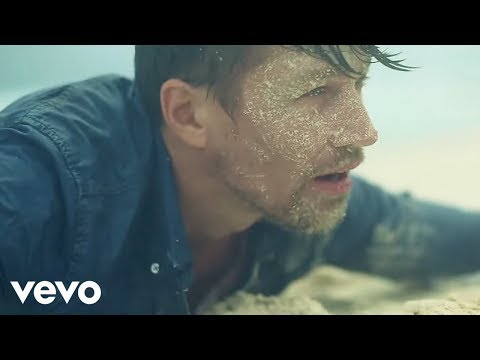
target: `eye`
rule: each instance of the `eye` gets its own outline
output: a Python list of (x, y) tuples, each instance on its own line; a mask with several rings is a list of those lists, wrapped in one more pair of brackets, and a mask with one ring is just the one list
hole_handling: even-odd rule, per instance
[(363, 76), (365, 77), (362, 77), (355, 82), (355, 88), (360, 91), (365, 86), (368, 79), (370, 79), (366, 76)]
[(320, 86), (310, 91), (302, 96), (303, 97), (310, 97), (323, 95), (326, 92), (327, 88), (326, 86)]

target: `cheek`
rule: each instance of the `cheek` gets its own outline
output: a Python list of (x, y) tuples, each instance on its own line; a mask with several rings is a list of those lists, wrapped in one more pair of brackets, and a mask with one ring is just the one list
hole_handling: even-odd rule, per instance
[(309, 110), (293, 108), (267, 111), (259, 111), (252, 118), (252, 122), (257, 129), (268, 149), (272, 154), (280, 156), (285, 159), (287, 159), (300, 169), (312, 164), (328, 143), (328, 139), (331, 133), (327, 117), (321, 115), (319, 110), (310, 108)]
[(286, 157), (293, 161), (300, 166), (304, 166), (309, 164), (317, 158), (327, 144), (329, 135), (328, 121), (325, 117), (320, 116), (320, 112), (300, 110), (285, 111), (281, 117), (277, 127), (271, 129), (272, 134), (268, 137), (272, 139), (272, 145)]
[(243, 137), (235, 136), (235, 141), (231, 141), (227, 146), (226, 156), (223, 162), (226, 168), (228, 180), (232, 184), (237, 188), (252, 195), (262, 202), (271, 206), (278, 206), (290, 201), (291, 194), (295, 192), (303, 183), (299, 176), (300, 173), (292, 163), (284, 158), (273, 153), (260, 137), (255, 136)]
[(340, 138), (344, 137), (350, 133), (354, 134), (359, 111), (363, 106), (360, 97), (353, 87), (343, 89), (337, 96), (321, 107), (315, 98), (307, 99), (296, 104), (290, 102), (289, 106), (284, 106), (285, 102), (259, 102), (255, 107), (251, 101), (248, 114), (251, 122), (261, 136), (263, 141), (271, 152), (280, 156), (294, 163), (298, 170), (305, 170), (322, 165), (317, 163), (321, 157), (322, 153), (326, 153), (324, 157), (330, 157), (326, 152), (332, 152), (333, 148), (328, 144), (333, 145)]
[(302, 165), (297, 161), (292, 161), (288, 159), (289, 153), (285, 152), (287, 156), (280, 156), (278, 152), (273, 153), (266, 144), (261, 145), (250, 140), (245, 140), (243, 143), (242, 158), (244, 166), (237, 168), (237, 176), (242, 180), (242, 184), (255, 191), (265, 204), (275, 207), (284, 207), (291, 203), (292, 199), (292, 195), (296, 193), (305, 186), (306, 179), (309, 178), (312, 167), (308, 166)]

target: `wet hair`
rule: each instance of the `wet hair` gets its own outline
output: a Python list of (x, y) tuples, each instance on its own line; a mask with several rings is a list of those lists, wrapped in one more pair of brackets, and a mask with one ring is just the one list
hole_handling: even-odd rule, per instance
[[(233, 110), (236, 98), (236, 77), (250, 66), (261, 60), (254, 50), (255, 46), (249, 45), (136, 45), (135, 50), (135, 83), (149, 116), (162, 122), (162, 114), (160, 102), (160, 90), (163, 83), (172, 78), (177, 78), (187, 82), (193, 86), (206, 86), (209, 90), (213, 89), (220, 103), (229, 114)], [(345, 47), (338, 45), (287, 45), (288, 48), (306, 53), (324, 60), (337, 70), (349, 76), (358, 73), (345, 58), (343, 54)], [(393, 58), (400, 54), (392, 54), (381, 50), (375, 45), (350, 45), (350, 49), (362, 61), (371, 63), (378, 62), (394, 70), (407, 71), (413, 68), (402, 64), (403, 59), (399, 60)]]

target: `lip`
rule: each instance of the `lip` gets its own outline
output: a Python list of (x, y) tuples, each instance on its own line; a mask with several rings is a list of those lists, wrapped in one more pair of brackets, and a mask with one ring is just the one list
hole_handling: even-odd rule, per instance
[(339, 173), (346, 173), (358, 167), (363, 161), (364, 160), (356, 160), (342, 167), (331, 169), (325, 172), (316, 175), (315, 178), (327, 175)]
[(352, 181), (347, 172), (345, 176), (341, 179), (336, 181), (332, 181), (320, 179), (318, 180), (314, 180), (312, 185), (314, 190), (322, 192), (324, 194), (335, 196), (342, 196), (347, 194), (351, 190), (352, 186)]

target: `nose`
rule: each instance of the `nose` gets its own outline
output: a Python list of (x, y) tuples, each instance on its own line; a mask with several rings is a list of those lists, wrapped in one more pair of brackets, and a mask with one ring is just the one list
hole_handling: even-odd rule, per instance
[(356, 96), (359, 98), (350, 102), (349, 106), (344, 106), (344, 110), (339, 112), (337, 116), (337, 124), (338, 128), (334, 132), (332, 139), (333, 146), (338, 147), (350, 146), (361, 147), (369, 146), (375, 144), (378, 139), (378, 133), (373, 125), (366, 109), (358, 95)]

